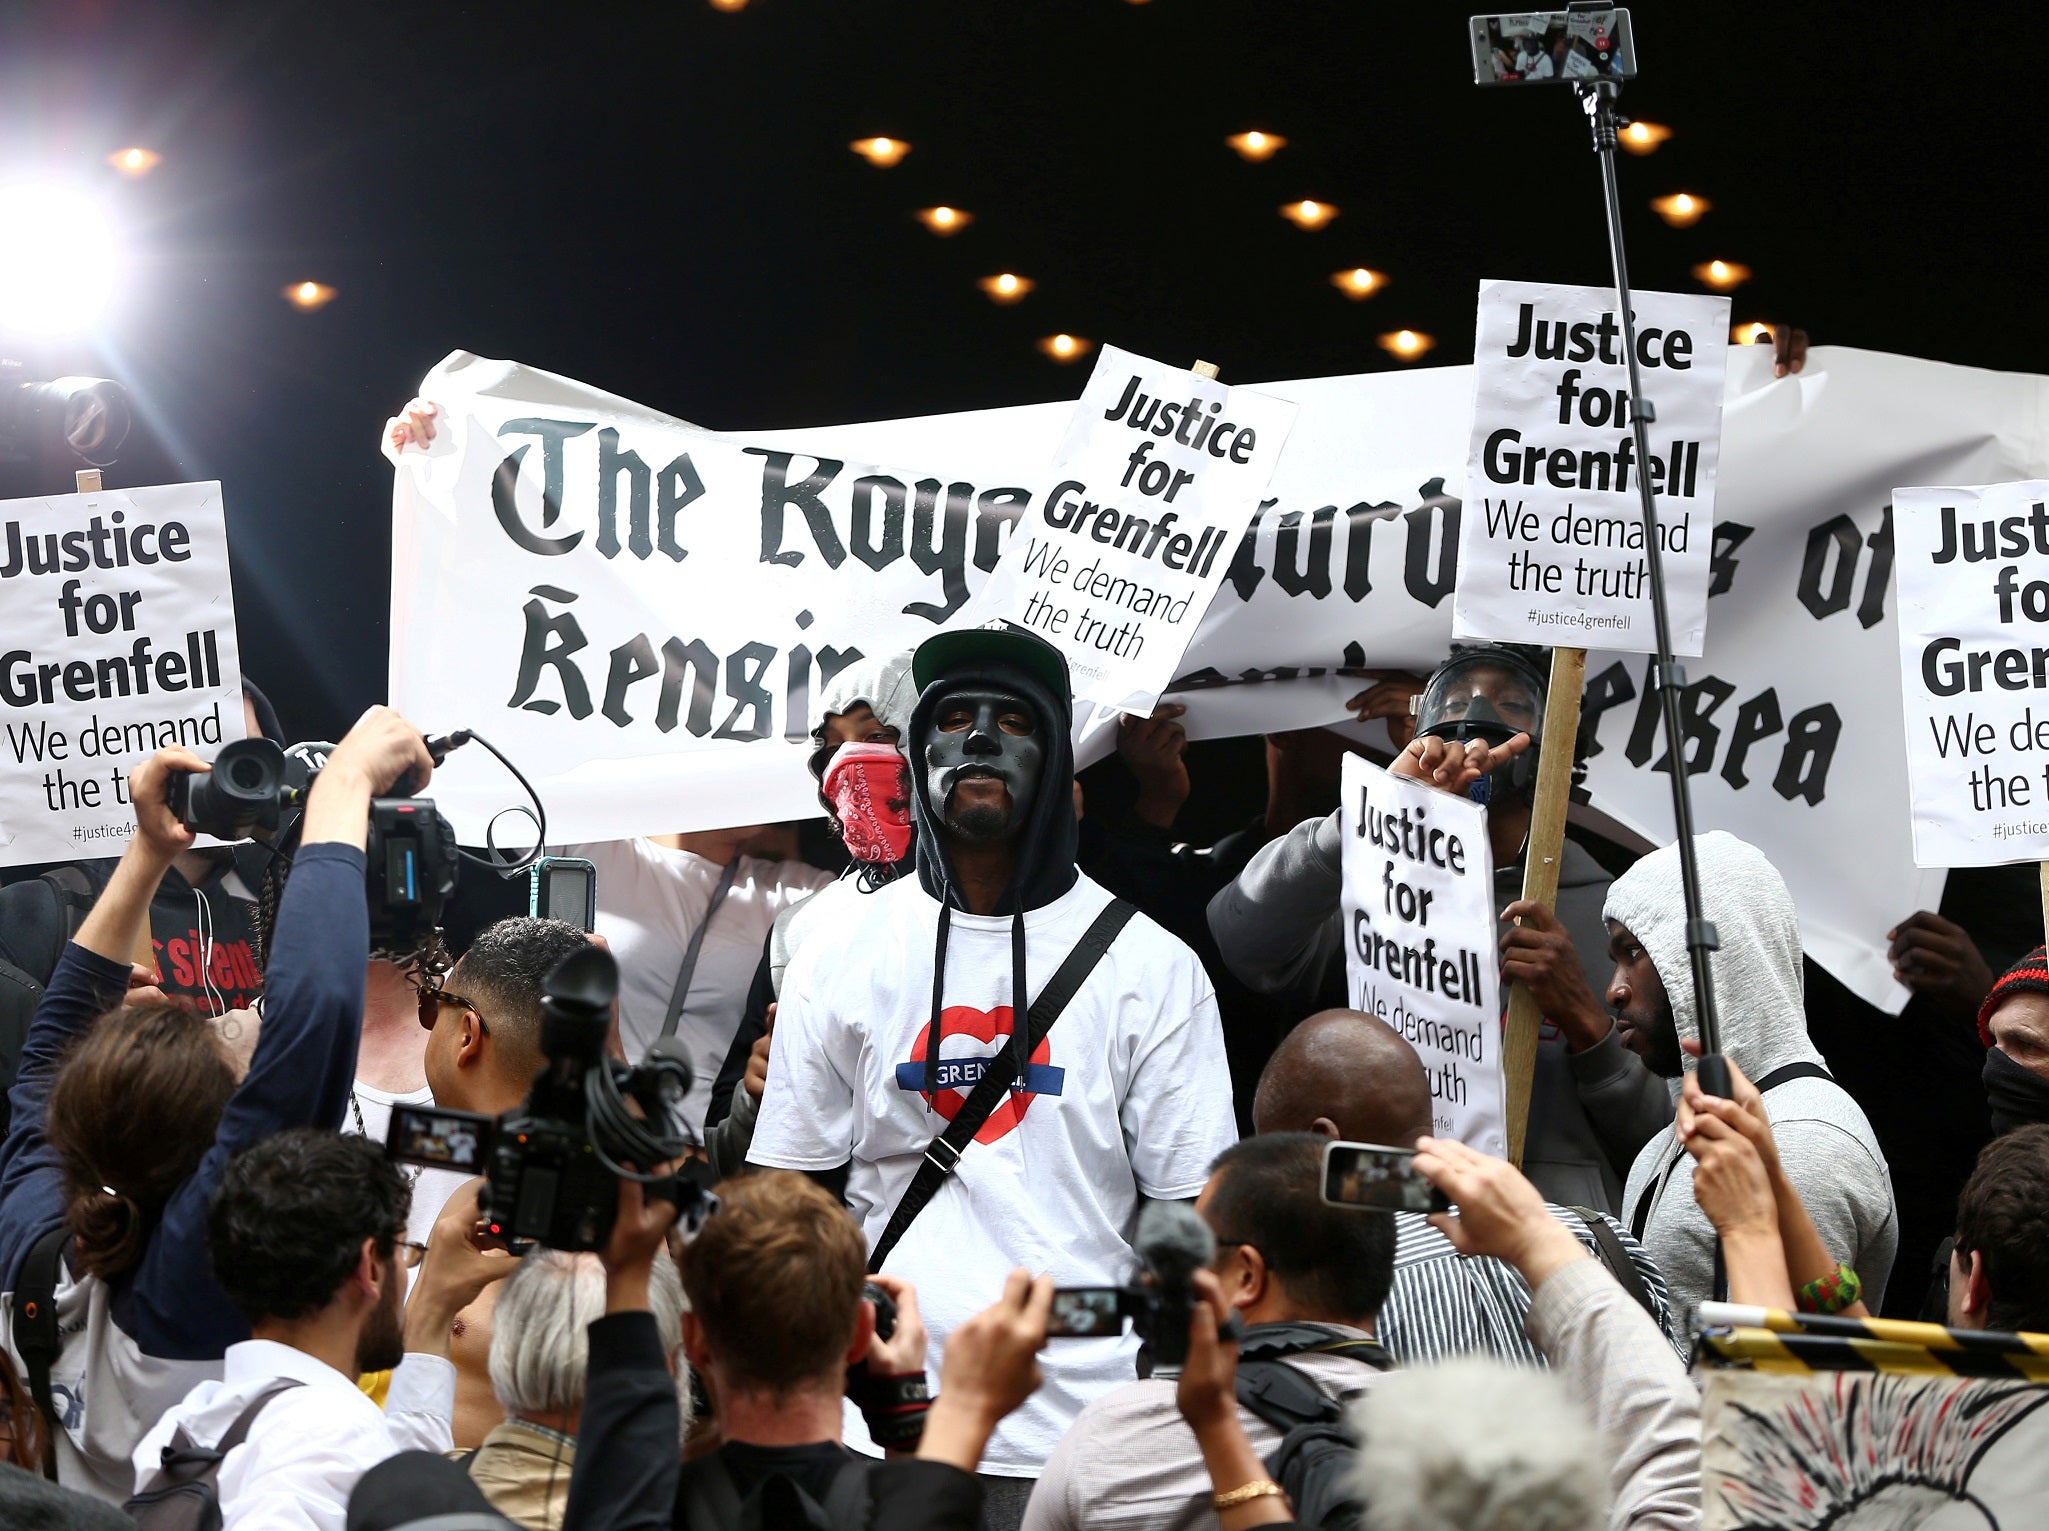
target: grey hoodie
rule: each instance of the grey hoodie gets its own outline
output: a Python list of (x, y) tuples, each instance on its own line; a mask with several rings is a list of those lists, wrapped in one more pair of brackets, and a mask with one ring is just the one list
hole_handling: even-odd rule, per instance
[[(1721, 830), (1696, 837), (1704, 913), (1717, 927), (1721, 946), (1711, 960), (1721, 1048), (1754, 1083), (1791, 1063), (1822, 1063), (1807, 1033), (1803, 1004), (1802, 952), (1793, 900), (1781, 875), (1757, 848)], [(1888, 1169), (1871, 1127), (1854, 1099), (1831, 1079), (1800, 1076), (1767, 1091), (1765, 1099), (1782, 1163), (1831, 1255), (1858, 1270), (1867, 1304), (1877, 1310), (1893, 1261), (1899, 1232)], [(1666, 1274), (1675, 1307), (1685, 1314), (1712, 1296), (1714, 1230), (1694, 1200), (1691, 1161), (1669, 1130), (1643, 1147), (1629, 1173), (1622, 1216)], [(1646, 856), (1610, 886), (1605, 912), (1639, 940), (1666, 988), (1681, 1039), (1699, 1039), (1699, 1026), (1685, 941), (1685, 918), (1677, 849), (1673, 844)]]

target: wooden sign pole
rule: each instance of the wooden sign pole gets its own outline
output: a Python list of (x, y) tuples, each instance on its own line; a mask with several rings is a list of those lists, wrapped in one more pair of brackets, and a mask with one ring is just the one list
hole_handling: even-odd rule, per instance
[[(1552, 910), (1556, 901), (1587, 655), (1585, 648), (1554, 647), (1543, 722), (1543, 737), (1526, 851), (1522, 898)], [(1523, 1160), (1541, 1015), (1536, 998), (1520, 981), (1512, 989), (1504, 1028), (1504, 1093), (1509, 1159), (1519, 1167)], [(2045, 897), (2049, 897), (2049, 865), (2045, 865)]]

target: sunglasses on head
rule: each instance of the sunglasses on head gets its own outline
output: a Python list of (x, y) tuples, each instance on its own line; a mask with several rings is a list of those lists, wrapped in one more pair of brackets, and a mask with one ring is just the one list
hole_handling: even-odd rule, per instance
[(423, 1029), (433, 1031), (442, 1007), (453, 1007), (467, 1011), (477, 1016), (479, 1028), (488, 1036), (488, 1026), (478, 1006), (466, 997), (438, 987), (422, 987), (417, 994), (417, 1017)]

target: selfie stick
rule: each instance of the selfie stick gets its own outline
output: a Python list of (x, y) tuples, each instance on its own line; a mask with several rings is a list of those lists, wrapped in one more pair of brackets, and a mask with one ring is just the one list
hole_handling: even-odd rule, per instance
[[(1659, 689), (1671, 772), (1673, 805), (1686, 918), (1686, 932), (1702, 1051), (1696, 1078), (1706, 1094), (1733, 1098), (1727, 1060), (1720, 1053), (1709, 954), (1720, 946), (1715, 926), (1703, 914), (1688, 783), (1680, 697), (1686, 683), (1683, 668), (1672, 657), (1668, 608), (1650, 474), (1638, 473), (1647, 566), (1652, 599), (1656, 648), (1646, 681)], [(1652, 405), (1644, 396), (1637, 353), (1615, 163), (1618, 121), (1613, 105), (1621, 84), (1607, 77), (1573, 84), (1591, 123), (1594, 148), (1601, 162), (1609, 241), (1628, 376), (1635, 450), (1640, 464), (1651, 461), (1647, 425), (1656, 416)]]

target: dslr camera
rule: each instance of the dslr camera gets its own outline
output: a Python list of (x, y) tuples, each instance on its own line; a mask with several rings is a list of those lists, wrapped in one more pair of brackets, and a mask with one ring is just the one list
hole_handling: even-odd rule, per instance
[(523, 1104), (498, 1117), (430, 1108), (395, 1106), (385, 1147), (391, 1160), (485, 1176), (481, 1205), (487, 1230), (516, 1249), (529, 1242), (569, 1253), (603, 1249), (614, 1225), (620, 1179), (640, 1180), (648, 1195), (677, 1202), (682, 1220), (694, 1228), (716, 1203), (694, 1178), (656, 1170), (681, 1158), (693, 1141), (678, 1119), (693, 1074), (681, 1043), (670, 1037), (657, 1040), (642, 1063), (630, 1068), (604, 1051), (617, 987), (617, 963), (605, 949), (592, 945), (565, 958), (543, 982), (541, 1048), (547, 1062)]
[[(189, 829), (227, 841), (253, 839), (269, 845), (292, 841), (311, 786), (334, 746), (326, 743), (302, 743), (286, 749), (267, 739), (247, 738), (224, 745), (208, 773), (173, 773), (166, 793), (170, 809)], [(367, 891), (373, 949), (400, 951), (420, 948), (440, 924), (443, 908), (458, 883), (458, 853), (454, 829), (429, 799), (407, 796), (403, 779), (397, 795), (371, 801), (367, 843)], [(427, 741), (437, 765), (465, 735)]]

